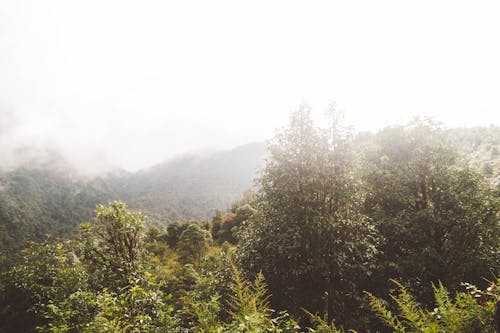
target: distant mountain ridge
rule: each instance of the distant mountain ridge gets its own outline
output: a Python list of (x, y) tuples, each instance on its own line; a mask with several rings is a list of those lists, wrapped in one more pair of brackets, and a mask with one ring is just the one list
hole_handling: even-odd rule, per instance
[[(41, 240), (48, 234), (56, 237), (66, 235), (74, 230), (81, 221), (90, 219), (97, 204), (105, 204), (112, 200), (125, 200), (131, 208), (143, 210), (153, 224), (162, 225), (174, 220), (207, 219), (211, 217), (215, 209), (225, 209), (241, 197), (244, 191), (255, 186), (253, 181), (258, 175), (264, 164), (266, 149), (265, 143), (257, 142), (227, 150), (204, 154), (189, 154), (168, 160), (153, 167), (132, 173), (120, 170), (92, 179), (82, 179), (75, 176), (75, 170), (70, 167), (64, 168), (65, 162), (54, 157), (54, 167), (49, 163), (22, 167), (11, 171), (0, 171), (0, 264), (6, 261), (9, 255), (7, 250), (22, 248), (27, 240)], [(500, 185), (500, 127), (492, 126), (480, 128), (452, 129), (446, 131), (449, 140), (463, 152), (466, 162), (483, 172), (496, 185)], [(373, 134), (363, 134), (359, 141), (361, 151), (363, 143), (373, 139)]]
[(148, 169), (122, 177), (113, 179), (114, 185), (121, 197), (133, 207), (142, 209), (149, 214), (156, 222), (186, 219), (205, 219), (210, 217), (215, 209), (223, 209), (229, 207), (235, 200), (239, 199), (244, 191), (253, 187), (253, 181), (264, 161), (265, 143), (251, 143), (230, 150), (200, 155), (191, 154), (172, 159)]
[(0, 172), (0, 264), (8, 259), (7, 249), (22, 248), (27, 240), (40, 240), (49, 234), (55, 237), (65, 235), (73, 231), (80, 222), (90, 219), (97, 204), (105, 204), (112, 200), (125, 200), (131, 208), (144, 210), (152, 223), (161, 225), (176, 220), (199, 219), (209, 219), (215, 209), (225, 209), (241, 197), (244, 191), (253, 187), (253, 180), (256, 176), (265, 156), (265, 143), (252, 143), (229, 150), (200, 155), (192, 154), (169, 160), (154, 167), (134, 173), (119, 170), (100, 177), (89, 179), (77, 178), (73, 169), (60, 160), (56, 160), (52, 169), (49, 164), (33, 164), (31, 168), (26, 165), (16, 170)]

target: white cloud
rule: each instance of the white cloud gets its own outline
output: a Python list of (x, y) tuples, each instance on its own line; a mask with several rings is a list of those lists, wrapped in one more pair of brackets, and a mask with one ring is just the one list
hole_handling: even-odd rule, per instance
[(80, 163), (98, 156), (106, 156), (110, 163), (133, 169), (152, 164), (181, 152), (209, 147), (229, 147), (249, 141), (270, 137), (274, 130), (287, 122), (289, 112), (307, 101), (320, 114), (332, 100), (346, 113), (346, 118), (359, 129), (376, 129), (392, 123), (405, 121), (418, 114), (429, 115), (452, 126), (500, 124), (500, 46), (498, 42), (500, 4), (495, 1), (425, 1), (413, 2), (391, 1), (253, 1), (248, 3), (233, 1), (66, 1), (22, 1), (9, 0), (1, 2), (0, 15), (0, 112), (13, 111), (18, 119), (17, 141), (47, 141), (61, 147)]

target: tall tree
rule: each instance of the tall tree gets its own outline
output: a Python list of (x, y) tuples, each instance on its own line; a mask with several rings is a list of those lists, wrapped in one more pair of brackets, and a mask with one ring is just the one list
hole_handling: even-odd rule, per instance
[(491, 273), (498, 273), (500, 260), (498, 251), (500, 247), (499, 204), (486, 180), (479, 173), (458, 164), (458, 155), (446, 141), (442, 130), (434, 124), (426, 122), (416, 122), (410, 125), (388, 128), (378, 133), (376, 147), (367, 154), (368, 168), (365, 178), (368, 189), (366, 212), (375, 222), (378, 230), (382, 237), (380, 263), (383, 270), (378, 281), (385, 281), (389, 278), (398, 278), (410, 283), (420, 297), (431, 303), (433, 294), (428, 292), (423, 295), (422, 290), (430, 291), (431, 282), (436, 283), (440, 280), (451, 288), (457, 288), (462, 281), (482, 284), (482, 277), (491, 278)]
[(296, 313), (303, 314), (301, 308), (333, 314), (340, 319), (353, 308), (348, 306), (358, 282), (369, 275), (371, 258), (374, 252), (374, 234), (366, 217), (361, 214), (358, 188), (348, 134), (333, 117), (329, 130), (318, 129), (312, 123), (309, 107), (302, 107), (292, 115), (290, 126), (277, 136), (269, 147), (270, 156), (261, 178), (258, 209), (242, 236), (239, 252), (239, 260), (244, 269), (254, 276), (261, 270), (268, 283), (274, 305), (280, 309), (288, 308)]
[(212, 237), (210, 232), (202, 228), (199, 224), (195, 223), (190, 223), (181, 235), (177, 246), (183, 262), (196, 264), (205, 256), (209, 248), (212, 243)]
[(109, 287), (118, 292), (122, 287), (128, 285), (132, 279), (137, 278), (141, 271), (142, 259), (144, 252), (142, 247), (144, 222), (145, 218), (141, 212), (137, 212), (128, 209), (125, 203), (117, 201), (113, 201), (108, 206), (98, 205), (96, 209), (96, 213), (95, 220), (81, 225), (83, 239), (84, 239), (84, 256), (88, 264), (93, 276), (98, 277), (97, 283), (104, 287)]

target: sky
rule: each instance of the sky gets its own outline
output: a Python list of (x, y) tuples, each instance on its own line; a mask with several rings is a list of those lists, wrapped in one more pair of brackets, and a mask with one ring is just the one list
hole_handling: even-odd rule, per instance
[(249, 142), (267, 139), (288, 122), (289, 113), (304, 103), (311, 105), (318, 123), (331, 102), (344, 113), (347, 122), (357, 130), (375, 130), (420, 116), (429, 116), (449, 127), (500, 125), (500, 1), (371, 1), (236, 1), (151, 1), (99, 0), (76, 1), (2, 0), (0, 4), (0, 153), (5, 164), (16, 159), (20, 147), (39, 149), (50, 146), (80, 167), (98, 170), (120, 167), (133, 171), (186, 152), (229, 148)]

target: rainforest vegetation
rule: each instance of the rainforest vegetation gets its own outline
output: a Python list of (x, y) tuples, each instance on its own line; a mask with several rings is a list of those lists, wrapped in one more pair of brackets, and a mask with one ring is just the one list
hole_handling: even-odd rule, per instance
[[(0, 294), (0, 332), (256, 332), (495, 332), (499, 329), (500, 275), (500, 128), (447, 130), (429, 120), (416, 120), (410, 124), (389, 127), (376, 133), (354, 133), (344, 125), (336, 112), (329, 113), (329, 126), (319, 127), (312, 122), (309, 108), (304, 106), (291, 115), (289, 127), (282, 129), (268, 144), (266, 153), (261, 145), (252, 145), (234, 152), (203, 160), (186, 158), (137, 174), (82, 181), (58, 177), (47, 171), (24, 168), (0, 174), (0, 241), (1, 259)], [(261, 164), (261, 169), (252, 190), (250, 173)], [(197, 175), (189, 184), (181, 181), (189, 169)], [(243, 186), (235, 180), (247, 177)]]

